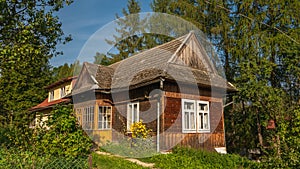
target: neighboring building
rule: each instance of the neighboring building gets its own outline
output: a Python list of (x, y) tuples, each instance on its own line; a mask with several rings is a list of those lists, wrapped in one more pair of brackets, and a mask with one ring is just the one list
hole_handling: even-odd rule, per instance
[(31, 108), (30, 111), (36, 113), (36, 117), (34, 121), (32, 122), (31, 127), (36, 127), (37, 125), (42, 126), (45, 121), (48, 120), (48, 116), (55, 105), (63, 103), (68, 103), (72, 100), (69, 98), (64, 97), (71, 93), (76, 81), (77, 77), (76, 76), (74, 77), (68, 77), (60, 80), (45, 87), (44, 87), (48, 92), (48, 97), (41, 103)]
[[(179, 145), (210, 150), (221, 149), (225, 147), (224, 117), (223, 114), (223, 100), (225, 93), (234, 92), (236, 91), (235, 87), (218, 75), (216, 69), (211, 62), (205, 50), (193, 32), (167, 43), (142, 52), (109, 66), (96, 65), (84, 62), (83, 67), (72, 92), (72, 97), (75, 111), (79, 121), (83, 128), (99, 143), (104, 143), (107, 141), (118, 141), (121, 136), (130, 135), (130, 125), (134, 122), (142, 120), (150, 128), (158, 150), (168, 150), (175, 145)], [(55, 91), (53, 96), (48, 96), (55, 99)]]

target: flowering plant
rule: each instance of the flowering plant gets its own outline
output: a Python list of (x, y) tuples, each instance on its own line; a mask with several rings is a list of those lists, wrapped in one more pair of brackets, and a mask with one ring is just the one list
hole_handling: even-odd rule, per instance
[(132, 138), (147, 138), (152, 130), (151, 129), (147, 129), (146, 125), (142, 123), (144, 122), (140, 121), (139, 122), (135, 122), (131, 125), (130, 129), (132, 133)]

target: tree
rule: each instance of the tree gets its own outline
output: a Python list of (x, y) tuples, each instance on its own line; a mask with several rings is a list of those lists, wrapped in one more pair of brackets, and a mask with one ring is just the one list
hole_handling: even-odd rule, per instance
[(144, 41), (142, 34), (144, 31), (144, 24), (145, 20), (141, 20), (139, 14), (141, 10), (140, 6), (138, 1), (134, 0), (129, 0), (127, 4), (127, 11), (124, 7), (121, 13), (125, 16), (122, 18), (117, 15), (116, 14), (116, 19), (118, 19), (115, 23), (120, 27), (116, 28), (116, 32), (120, 33), (118, 34), (120, 35), (114, 35), (114, 40), (106, 40), (108, 44), (113, 45), (114, 45), (114, 48), (118, 51), (115, 53), (108, 53), (109, 56), (110, 54), (110, 62), (113, 63), (127, 58), (133, 54), (143, 49), (144, 49), (143, 43)]
[(65, 63), (65, 64), (58, 67), (54, 67), (51, 72), (52, 72), (52, 77), (53, 75), (52, 82), (55, 82), (61, 79), (74, 76), (78, 76), (80, 72), (82, 66), (79, 61), (75, 61), (75, 62), (71, 64)]
[(96, 55), (94, 57), (94, 62), (92, 63), (97, 64), (105, 65), (106, 66), (111, 64), (111, 60), (104, 54), (102, 53), (96, 52)]
[[(231, 83), (235, 84), (239, 91), (238, 95), (234, 97), (235, 103), (230, 109), (225, 111), (226, 128), (228, 151), (240, 153), (245, 149), (259, 148), (263, 151), (268, 151), (268, 145), (275, 145), (280, 146), (280, 128), (272, 132), (266, 129), (269, 120), (274, 120), (276, 124), (291, 115), (299, 101), (299, 95), (300, 75), (299, 36), (300, 26), (299, 22), (300, 14), (296, 11), (300, 5), (299, 1), (264, 1), (260, 0), (232, 1), (216, 1), (174, 0), (170, 1), (162, 0), (153, 0), (152, 7), (155, 12), (163, 12), (173, 14), (181, 17), (193, 23), (207, 35), (216, 48), (218, 53), (221, 57), (226, 76)], [(271, 144), (275, 141), (268, 138), (275, 138), (276, 144)]]
[(58, 17), (53, 15), (67, 4), (72, 3), (68, 0), (60, 0), (56, 1), (48, 0), (31, 0), (27, 1), (1, 1), (0, 4), (1, 8), (0, 21), (0, 68), (1, 72), (0, 83), (0, 95), (2, 96), (0, 99), (0, 115), (6, 119), (5, 123), (9, 122), (8, 118), (15, 124), (23, 125), (29, 122), (28, 120), (21, 121), (29, 114), (26, 114), (28, 108), (41, 102), (46, 97), (46, 93), (41, 89), (51, 81), (51, 76), (49, 63), (49, 59), (55, 55), (59, 54), (56, 50), (56, 46), (58, 43), (70, 41), (70, 37), (63, 38), (63, 33), (61, 29), (61, 24), (58, 19)]

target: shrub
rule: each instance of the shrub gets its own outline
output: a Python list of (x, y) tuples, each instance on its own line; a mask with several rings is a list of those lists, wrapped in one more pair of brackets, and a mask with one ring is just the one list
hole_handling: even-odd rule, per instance
[(81, 157), (89, 155), (92, 144), (92, 142), (88, 135), (83, 131), (77, 122), (75, 115), (73, 114), (73, 110), (71, 106), (59, 106), (53, 110), (51, 115), (46, 123), (50, 130), (41, 129), (35, 134), (38, 144), (35, 146), (44, 153), (52, 155), (67, 157)]

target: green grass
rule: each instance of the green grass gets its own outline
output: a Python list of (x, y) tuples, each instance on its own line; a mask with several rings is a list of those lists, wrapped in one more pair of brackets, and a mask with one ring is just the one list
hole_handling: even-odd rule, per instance
[(123, 159), (123, 158), (109, 156), (93, 153), (93, 167), (97, 168), (98, 169), (124, 169), (122, 168), (131, 169), (146, 169), (146, 168), (136, 164)]
[(216, 153), (209, 152), (191, 149), (185, 148), (175, 148), (172, 154), (163, 154), (157, 155), (149, 158), (139, 159), (142, 161), (151, 163), (155, 163), (155, 168), (166, 169), (180, 168), (189, 169), (222, 169), (226, 168), (231, 169), (254, 168), (259, 168), (258, 164), (247, 159), (241, 157), (237, 155), (224, 155)]
[[(146, 158), (141, 158), (138, 160), (148, 163), (155, 163), (154, 167), (162, 169), (175, 169), (179, 168), (190, 169), (233, 169), (256, 168), (260, 168), (260, 164), (239, 156), (237, 155), (227, 154), (227, 155), (204, 151), (186, 148), (177, 148), (179, 147), (173, 149), (173, 152), (170, 154), (161, 154)], [(125, 160), (121, 158), (102, 155), (97, 154), (93, 154), (93, 163), (95, 167), (104, 169), (117, 168), (115, 169), (126, 168), (130, 169), (133, 168), (143, 168), (143, 167)]]

